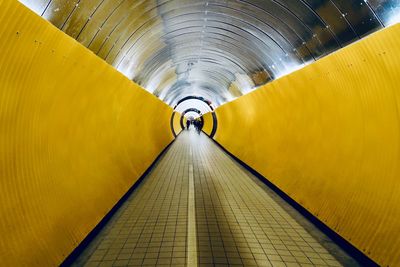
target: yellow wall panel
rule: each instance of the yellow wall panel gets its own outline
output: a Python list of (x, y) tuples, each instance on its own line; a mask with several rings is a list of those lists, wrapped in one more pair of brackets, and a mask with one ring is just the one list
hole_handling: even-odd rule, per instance
[(183, 116), (183, 119), (182, 122), (185, 129), (187, 126), (187, 120), (186, 116)]
[(203, 129), (202, 129), (206, 134), (210, 136), (213, 129), (213, 120), (212, 113), (210, 112), (207, 113), (203, 115), (204, 122)]
[(175, 134), (178, 135), (182, 130), (181, 123), (180, 125), (181, 114), (179, 112), (175, 112), (175, 114), (173, 120), (173, 126)]
[(133, 83), (85, 48), (16, 1), (0, 1), (0, 189), (0, 266), (57, 266), (72, 251), (134, 183), (173, 138), (170, 127), (171, 108)]
[(263, 175), (340, 235), (382, 266), (398, 266), (400, 262), (400, 111), (400, 24), (382, 30), (326, 57), (298, 71), (273, 82), (217, 109), (218, 127), (215, 139), (233, 154)]

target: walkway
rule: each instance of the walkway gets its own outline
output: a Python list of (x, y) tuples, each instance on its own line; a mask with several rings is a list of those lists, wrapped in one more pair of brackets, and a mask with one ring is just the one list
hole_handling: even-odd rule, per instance
[(183, 132), (165, 154), (161, 158), (150, 173), (118, 211), (106, 226), (77, 260), (74, 265), (82, 266), (209, 266), (358, 266), (354, 260), (348, 256), (285, 202), (256, 178), (231, 158), (207, 137), (192, 130)]

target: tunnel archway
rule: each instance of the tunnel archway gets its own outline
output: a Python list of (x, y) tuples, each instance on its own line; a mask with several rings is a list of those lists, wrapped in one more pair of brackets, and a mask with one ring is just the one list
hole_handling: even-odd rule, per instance
[(181, 115), (180, 123), (183, 130), (185, 128), (184, 125), (183, 121), (186, 114), (190, 112), (194, 112), (200, 115), (199, 116), (199, 117), (202, 122), (203, 125), (204, 123), (204, 119), (202, 115), (203, 115), (201, 111), (199, 109), (195, 108), (188, 108), (190, 109), (186, 109)]
[(205, 97), (197, 96), (188, 96), (186, 97), (185, 97), (179, 100), (174, 107), (174, 110), (182, 103), (188, 100), (190, 100), (194, 99), (199, 100), (205, 103), (209, 106), (210, 110), (213, 111), (214, 109), (212, 105), (212, 103), (211, 101), (204, 98)]
[[(177, 134), (175, 130), (174, 124), (174, 120), (177, 112), (174, 111), (174, 113), (173, 111), (170, 119), (170, 127), (174, 137), (177, 137)], [(183, 128), (180, 129), (183, 130)]]
[[(191, 100), (197, 100), (203, 102), (209, 108), (209, 112), (203, 112), (202, 113), (201, 118), (204, 124), (205, 121), (204, 116), (206, 113), (210, 113), (211, 114), (211, 118), (212, 128), (210, 132), (204, 132), (211, 138), (213, 138), (217, 130), (218, 124), (217, 116), (216, 115), (212, 102), (204, 97), (200, 96), (187, 96), (181, 99), (175, 104), (174, 109), (175, 110), (184, 103)], [(184, 124), (180, 125), (184, 128)], [(198, 107), (197, 110), (199, 110), (200, 111)]]
[(217, 130), (218, 124), (218, 122), (216, 114), (214, 111), (211, 112), (213, 124), (212, 130), (209, 136), (211, 138), (213, 138)]

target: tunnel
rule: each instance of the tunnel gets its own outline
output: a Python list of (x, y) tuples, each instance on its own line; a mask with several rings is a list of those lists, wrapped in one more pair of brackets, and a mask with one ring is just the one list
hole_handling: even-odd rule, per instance
[[(0, 266), (400, 266), (400, 0), (89, 0), (8, 0), (0, 3)], [(193, 118), (201, 122), (196, 129), (184, 126)]]

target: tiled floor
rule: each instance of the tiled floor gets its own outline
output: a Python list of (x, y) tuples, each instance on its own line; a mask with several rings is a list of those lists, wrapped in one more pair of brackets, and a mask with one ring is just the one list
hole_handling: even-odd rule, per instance
[(225, 153), (204, 134), (198, 135), (195, 131), (183, 132), (146, 178), (117, 212), (106, 226), (75, 262), (73, 266), (235, 266), (357, 266), (359, 265), (273, 192)]

